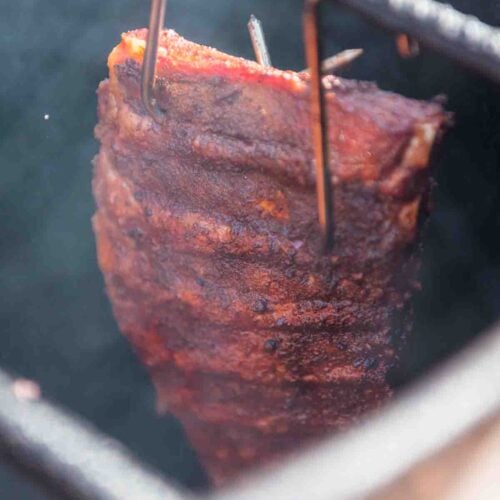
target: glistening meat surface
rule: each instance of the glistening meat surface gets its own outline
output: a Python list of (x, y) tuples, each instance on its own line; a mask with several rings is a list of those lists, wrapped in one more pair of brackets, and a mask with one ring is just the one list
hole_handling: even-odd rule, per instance
[(95, 132), (102, 145), (96, 158), (93, 187), (98, 209), (93, 219), (99, 262), (118, 323), (150, 370), (158, 393), (159, 407), (173, 412), (183, 423), (192, 442), (217, 485), (251, 465), (261, 463), (331, 431), (345, 429), (367, 411), (379, 407), (392, 393), (386, 378), (411, 327), (410, 297), (418, 284), (418, 229), (429, 187), (429, 154), (446, 118), (439, 104), (413, 101), (379, 89), (373, 84), (326, 78), (334, 191), (335, 249), (329, 256), (322, 255), (316, 209), (313, 163), (309, 129), (307, 76), (263, 67), (186, 41), (170, 30), (162, 34), (158, 66), (158, 104), (166, 111), (160, 124), (148, 116), (140, 101), (140, 77), (145, 30), (126, 33), (109, 58), (110, 78), (99, 86), (99, 123)]

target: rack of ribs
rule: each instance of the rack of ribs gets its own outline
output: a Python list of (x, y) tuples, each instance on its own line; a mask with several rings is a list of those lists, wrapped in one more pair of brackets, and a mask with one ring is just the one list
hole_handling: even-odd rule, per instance
[(99, 85), (97, 137), (102, 145), (96, 158), (93, 187), (97, 208), (93, 221), (100, 265), (118, 324), (150, 372), (157, 391), (158, 407), (177, 415), (215, 484), (222, 484), (252, 465), (266, 463), (328, 433), (345, 429), (385, 402), (392, 392), (387, 377), (411, 328), (411, 295), (418, 286), (419, 249), (418, 235), (425, 213), (430, 183), (429, 154), (447, 119), (439, 103), (414, 101), (376, 88), (375, 84), (325, 77), (334, 200), (335, 242), (332, 254), (321, 254), (321, 238), (316, 210), (314, 165), (309, 130), (308, 74), (264, 67), (187, 41), (172, 31), (162, 32), (157, 70), (157, 102), (164, 111), (160, 120), (150, 118), (140, 100), (140, 82), (146, 30), (127, 32), (109, 57), (110, 78)]

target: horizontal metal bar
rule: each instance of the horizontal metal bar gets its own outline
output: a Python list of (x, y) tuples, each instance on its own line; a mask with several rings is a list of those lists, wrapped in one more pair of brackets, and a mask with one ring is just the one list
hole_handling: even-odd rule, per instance
[(101, 433), (86, 422), (40, 399), (28, 386), (20, 384), (0, 369), (0, 456), (8, 457), (14, 464), (37, 476), (65, 497), (81, 499), (106, 500), (172, 500), (186, 497), (178, 490), (166, 483), (159, 473), (140, 463), (118, 442)]
[(492, 330), (412, 388), (406, 395), (402, 396), (364, 424), (339, 437), (333, 438), (276, 468), (270, 472), (255, 474), (214, 498), (218, 500), (287, 500), (298, 498), (321, 500), (363, 498), (395, 480), (420, 462), (446, 447), (500, 410), (500, 322)]
[(351, 8), (382, 26), (391, 30), (408, 34), (457, 62), (474, 68), (495, 81), (500, 83), (500, 29), (484, 23), (474, 16), (463, 14), (449, 5), (431, 0), (336, 0), (340, 3)]

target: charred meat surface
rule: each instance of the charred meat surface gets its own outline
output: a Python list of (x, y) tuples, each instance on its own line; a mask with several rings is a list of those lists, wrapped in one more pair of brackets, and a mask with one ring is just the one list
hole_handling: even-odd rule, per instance
[(151, 372), (157, 391), (159, 408), (173, 412), (181, 421), (215, 483), (220, 485), (243, 470), (295, 449), (298, 445), (352, 425), (367, 411), (378, 408), (392, 393), (386, 379), (411, 326), (410, 296), (418, 284), (417, 232), (429, 186), (428, 156), (446, 118), (439, 104), (407, 99), (378, 89), (375, 85), (325, 77), (334, 188), (335, 246), (332, 254), (322, 256), (316, 209), (314, 169), (309, 131), (307, 75), (269, 68), (188, 42), (170, 30), (162, 33), (158, 64), (157, 99), (164, 113), (160, 123), (148, 116), (140, 100), (140, 77), (146, 30), (127, 33), (109, 56), (110, 78), (99, 86), (99, 123), (95, 132), (102, 145), (95, 161), (93, 188), (98, 208), (93, 220), (99, 261), (119, 325)]

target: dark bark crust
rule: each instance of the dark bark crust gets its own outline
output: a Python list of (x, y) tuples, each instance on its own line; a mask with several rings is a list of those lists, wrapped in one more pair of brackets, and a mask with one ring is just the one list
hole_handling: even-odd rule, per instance
[(179, 417), (215, 482), (220, 484), (247, 467), (273, 458), (327, 432), (346, 428), (367, 411), (379, 407), (392, 392), (385, 378), (411, 325), (409, 299), (417, 284), (416, 233), (422, 198), (429, 186), (428, 154), (445, 118), (438, 104), (418, 102), (378, 90), (373, 84), (326, 79), (335, 193), (335, 248), (333, 254), (321, 257), (307, 110), (307, 79), (294, 73), (271, 70), (187, 42), (172, 32), (163, 33), (162, 46), (170, 56), (160, 59), (160, 104), (167, 112), (161, 125), (148, 118), (139, 100), (140, 50), (144, 31), (128, 33), (110, 56), (110, 79), (99, 87), (99, 123), (95, 132), (102, 145), (96, 160), (93, 187), (98, 209), (93, 221), (97, 242), (99, 261), (119, 325), (150, 369), (158, 392), (159, 405)]

